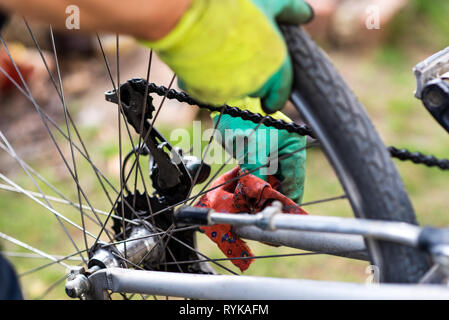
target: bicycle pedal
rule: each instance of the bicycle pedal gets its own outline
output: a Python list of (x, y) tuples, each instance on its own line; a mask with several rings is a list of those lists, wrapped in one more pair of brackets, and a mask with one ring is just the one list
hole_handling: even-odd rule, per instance
[(449, 47), (433, 55), (415, 66), (413, 70), (417, 81), (417, 88), (414, 95), (419, 99), (421, 99), (425, 107), (444, 129), (449, 133)]

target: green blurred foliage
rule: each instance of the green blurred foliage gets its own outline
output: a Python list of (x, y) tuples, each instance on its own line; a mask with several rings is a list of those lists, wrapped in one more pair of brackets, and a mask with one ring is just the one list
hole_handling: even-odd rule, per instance
[(442, 44), (449, 45), (449, 1), (445, 0), (409, 0), (408, 4), (398, 15), (388, 27), (388, 32), (387, 43), (395, 47), (399, 47), (403, 48), (410, 44), (431, 50), (440, 50)]

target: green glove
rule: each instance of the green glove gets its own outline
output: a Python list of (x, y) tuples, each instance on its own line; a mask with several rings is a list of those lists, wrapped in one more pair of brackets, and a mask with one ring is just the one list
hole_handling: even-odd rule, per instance
[(314, 16), (311, 7), (302, 0), (192, 0), (192, 4), (175, 28), (166, 37), (154, 42), (142, 41), (142, 43), (154, 49), (162, 60), (175, 71), (188, 93), (202, 102), (220, 105), (229, 100), (248, 96), (261, 97), (265, 111), (270, 113), (282, 108), (289, 96), (292, 82), (292, 69), (286, 46), (276, 22), (299, 24), (308, 22)]
[[(258, 124), (239, 118), (235, 118), (227, 114), (223, 114), (217, 127), (216, 140), (222, 144), (225, 149), (237, 159), (243, 170), (250, 170), (258, 169), (252, 174), (266, 181), (269, 175), (273, 175), (281, 181), (281, 192), (295, 202), (301, 204), (304, 190), (306, 150), (295, 153), (282, 160), (277, 161), (278, 158), (300, 149), (306, 145), (306, 138), (293, 133), (262, 125), (253, 133), (251, 133)], [(229, 105), (238, 106), (246, 105), (245, 109), (262, 114), (259, 99), (246, 99)], [(280, 112), (275, 112), (272, 117), (288, 121), (292, 121)], [(261, 166), (266, 164), (270, 156), (276, 158), (270, 162), (270, 167), (256, 169)], [(213, 115), (214, 125), (219, 120), (219, 114), (215, 113)]]

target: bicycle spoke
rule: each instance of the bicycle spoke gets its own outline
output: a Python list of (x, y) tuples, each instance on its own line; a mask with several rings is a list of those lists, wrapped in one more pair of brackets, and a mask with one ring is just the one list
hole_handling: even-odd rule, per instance
[[(247, 171), (240, 175), (236, 177), (230, 179), (220, 184), (203, 191), (194, 196), (170, 206), (154, 213), (154, 215), (157, 215), (172, 209), (178, 206), (186, 203), (189, 201), (197, 199), (200, 196), (206, 194), (211, 191), (221, 187), (239, 179), (252, 173), (264, 167), (268, 167), (272, 157), (271, 156), (265, 164), (251, 170)], [(318, 142), (314, 142), (312, 143), (280, 157), (279, 156), (279, 160), (282, 160), (294, 154), (310, 148), (318, 146)]]
[[(143, 140), (146, 141), (147, 137), (148, 138), (152, 128), (162, 107), (165, 100), (166, 99), (163, 99), (154, 118), (149, 130), (148, 131)], [(129, 173), (128, 174), (124, 182), (124, 185), (126, 185), (131, 175), (132, 171), (136, 165), (136, 163), (137, 159), (135, 159)], [(124, 188), (121, 188), (121, 189), (113, 205), (113, 208), (115, 207), (118, 201), (122, 196), (123, 194)], [(95, 244), (97, 243), (99, 238), (104, 230), (104, 228), (103, 227), (100, 231), (96, 241)], [(171, 87), (173, 83), (176, 76), (174, 75), (171, 80), (169, 88), (170, 87)], [(138, 218), (140, 217), (134, 210), (130, 205), (129, 207)], [(110, 217), (110, 215), (107, 218), (105, 223), (108, 223), (107, 222)], [(142, 152), (142, 151), (143, 150), (139, 150), (138, 154)], [(110, 213), (111, 215), (113, 210), (112, 208)], [(168, 93), (168, 91), (165, 96), (165, 98)], [(141, 149), (144, 147), (142, 145)]]
[[(100, 173), (102, 178), (107, 180), (101, 172), (94, 166), (91, 160), (88, 152), (83, 141), (75, 123), (72, 118), (70, 112), (66, 109), (67, 116), (83, 148), (85, 155), (79, 149), (72, 141), (69, 141), (70, 145), (76, 149), (89, 163), (94, 171), (97, 178), (100, 184), (108, 199), (112, 205), (112, 201), (108, 192), (103, 183), (100, 177)], [(65, 104), (64, 100), (63, 95), (58, 88), (56, 81), (51, 72), (47, 62), (30, 26), (24, 17), (24, 22), (31, 37), (34, 43), (34, 44), (38, 51), (52, 83), (63, 105)], [(68, 138), (64, 135), (62, 136), (66, 137), (68, 141)]]
[(224, 109), (222, 108), (218, 119), (214, 127), (213, 132), (210, 138), (206, 147), (206, 149), (202, 157), (200, 166), (193, 180), (193, 182), (190, 190), (187, 197), (190, 197), (191, 192), (192, 192), (194, 187), (196, 183), (202, 168), (204, 164), (204, 162), (210, 147), (214, 139), (214, 136), (217, 130), (218, 126), (221, 121), (222, 116), (224, 111)]
[[(80, 150), (78, 146), (71, 141), (69, 141), (71, 148), (74, 147), (88, 162), (91, 166), (106, 196), (111, 204), (112, 204), (111, 198), (102, 180), (103, 179), (111, 186), (114, 191), (116, 191), (111, 184), (101, 172), (95, 166), (92, 162), (91, 159), (75, 123), (68, 110), (66, 110), (67, 116), (83, 148), (84, 153)], [(37, 41), (32, 30), (24, 17), (24, 22), (33, 41), (38, 51), (46, 69), (50, 79), (62, 103), (64, 104), (63, 96), (59, 90), (56, 81), (51, 72), (47, 62)], [(58, 131), (68, 140), (68, 138), (52, 120), (45, 113), (45, 116)]]
[[(0, 252), (3, 256), (6, 256), (16, 258), (20, 258), (43, 259), (47, 259), (49, 258), (36, 254), (19, 252), (3, 251)], [(56, 255), (52, 255), (53, 257), (59, 261), (67, 260), (70, 261), (82, 261), (81, 258), (73, 257), (64, 257)]]
[[(46, 118), (58, 131), (65, 139), (69, 140), (62, 130), (54, 122), (46, 113), (46, 112), (39, 107), (34, 99), (18, 85), (16, 81), (0, 66), (0, 71), (8, 80), (12, 82), (15, 86), (33, 105), (37, 109), (40, 116)], [(96, 168), (94, 164), (90, 160), (76, 144), (74, 144), (75, 149), (88, 161), (97, 174), (99, 174), (105, 181), (118, 195), (114, 203), (112, 203), (112, 208), (114, 208), (121, 196), (121, 192), (117, 191), (110, 181), (106, 178), (102, 172)], [(49, 133), (56, 147), (58, 148), (58, 144), (54, 141), (54, 137), (48, 127), (47, 123), (43, 120), (44, 125)], [(125, 204), (132, 212), (132, 213), (138, 217), (131, 205), (125, 200)], [(111, 216), (113, 209), (111, 209), (105, 222), (104, 225), (108, 222), (110, 216)], [(130, 175), (129, 174), (125, 181), (125, 183), (129, 180)], [(81, 191), (85, 200), (86, 198), (81, 188)], [(135, 167), (135, 161), (131, 170)], [(103, 229), (100, 232), (100, 236), (104, 230)], [(64, 155), (61, 159), (65, 160)]]
[[(46, 122), (43, 118), (44, 115), (56, 129), (68, 140), (68, 138), (63, 132), (42, 110), (37, 104), (33, 97), (22, 89), (9, 75), (1, 66), (0, 71), (10, 80), (23, 95), (29, 99), (37, 110), (42, 119), (45, 126), (60, 154), (70, 172), (74, 176), (70, 169), (55, 140)], [(90, 163), (97, 173), (99, 173), (112, 188), (118, 193), (113, 186), (104, 176), (83, 153), (75, 144), (74, 146)], [(101, 232), (105, 231), (106, 224), (109, 218), (111, 217), (113, 209), (112, 208), (103, 226)], [(125, 204), (137, 215), (131, 206), (125, 200)], [(118, 196), (112, 207), (114, 207), (120, 197), (120, 192)], [(0, 39), (5, 47), (6, 49), (6, 45), (2, 38)], [(84, 198), (87, 199), (84, 193), (81, 188)], [(106, 229), (106, 232), (110, 238), (109, 233)], [(27, 89), (28, 93), (29, 91), (28, 87)], [(98, 241), (99, 238), (95, 239)], [(92, 207), (90, 208), (94, 211)], [(26, 85), (26, 83), (22, 82)], [(17, 65), (16, 68), (17, 71)]]
[[(55, 210), (45, 204), (37, 199), (32, 195), (22, 188), (9, 179), (4, 175), (0, 172), (0, 178), (18, 190), (22, 193), (26, 195), (33, 200), (48, 210), (52, 213), (81, 231), (83, 231), (83, 228), (82, 228)], [(90, 233), (91, 232), (86, 231), (86, 234), (90, 236), (95, 239), (95, 236)]]
[[(136, 241), (149, 238), (160, 235), (164, 235), (168, 232), (164, 231), (162, 231), (160, 232), (153, 233), (150, 235), (122, 240), (114, 242), (115, 243), (104, 244), (103, 247), (114, 246), (123, 243), (129, 242)], [(173, 229), (171, 232), (175, 233), (189, 230), (198, 229), (198, 226), (187, 226), (189, 227), (177, 228)]]
[[(151, 213), (151, 204), (149, 200), (145, 181), (139, 161), (138, 161), (140, 154), (141, 148), (138, 153), (133, 147), (133, 151), (135, 155), (136, 159), (135, 163), (130, 171), (131, 173), (135, 164), (137, 164), (136, 177), (138, 172), (140, 172), (141, 179), (144, 186), (148, 204)], [(117, 90), (108, 60), (105, 53), (101, 40), (97, 33), (97, 38), (102, 54), (105, 65), (114, 90), (118, 91)], [(126, 127), (129, 138), (132, 146), (134, 146), (134, 142), (131, 135), (128, 124), (125, 117), (124, 113), (121, 107), (121, 100), (119, 106), (119, 110), (121, 111)], [(150, 53), (150, 59), (147, 74), (147, 78), (149, 78), (150, 71), (152, 58), (152, 50)], [(124, 184), (121, 189), (126, 188), (127, 183), (128, 179), (126, 179)], [(132, 212), (135, 205), (135, 196), (132, 207), (131, 206)], [(122, 207), (124, 200), (122, 194), (121, 196), (122, 202)], [(140, 141), (141, 137), (139, 134), (139, 147), (140, 145)], [(137, 215), (137, 218), (140, 219), (140, 216)], [(120, 172), (122, 172), (122, 168), (120, 168)], [(121, 177), (121, 184), (123, 180)], [(117, 45), (117, 51), (119, 46)], [(130, 207), (129, 204), (126, 206)], [(114, 203), (113, 207), (116, 205)], [(143, 224), (145, 227), (147, 225)], [(122, 163), (122, 160), (119, 162)], [(119, 67), (116, 68), (119, 69)], [(146, 102), (145, 105), (146, 108)]]
[[(29, 88), (22, 75), (10, 53), (10, 52), (5, 42), (0, 35), (0, 40), (8, 55), (16, 71), (19, 76), (27, 94), (27, 95), (38, 113), (52, 141), (65, 165), (80, 191), (87, 203), (92, 209), (95, 215), (95, 212), (86, 195), (75, 177), (73, 172), (68, 164), (68, 163), (62, 152), (62, 151), (49, 127), (47, 121), (45, 120), (37, 103), (33, 97)], [(108, 232), (106, 230), (108, 237), (112, 240)], [(21, 86), (16, 86), (19, 88)]]
[(68, 135), (69, 139), (70, 150), (74, 174), (74, 178), (76, 181), (77, 193), (81, 219), (83, 230), (83, 234), (86, 251), (89, 247), (85, 230), (86, 229), (84, 212), (82, 207), (82, 203), (79, 184), (78, 176), (78, 172), (73, 150), (72, 140), (70, 127), (68, 122), (67, 109), (64, 92), (60, 69), (59, 65), (59, 61), (55, 45), (53, 30), (52, 26), (50, 24), (50, 34), (55, 63), (56, 67), (59, 86), (59, 90), (61, 94), (62, 104), (64, 113), (64, 117)]
[[(67, 205), (71, 206), (79, 210), (79, 205), (70, 200), (62, 195), (63, 199), (46, 195), (45, 196), (49, 201)], [(0, 184), (0, 189), (7, 191), (23, 194), (21, 191), (13, 187), (4, 184)], [(37, 198), (45, 198), (42, 194), (25, 189), (25, 191)], [(94, 218), (87, 214), (85, 215), (92, 221), (100, 226), (104, 224), (99, 224)], [(108, 213), (98, 209), (94, 209), (100, 214), (106, 216), (108, 215)], [(131, 224), (138, 225), (138, 223), (133, 220), (125, 219), (126, 222)], [(91, 210), (91, 208), (83, 204), (83, 210)], [(121, 217), (114, 215), (111, 216), (114, 218), (121, 219)]]
[[(225, 167), (227, 165), (235, 158), (231, 154), (228, 158), (220, 167), (215, 173), (207, 182), (202, 188), (199, 193), (200, 194), (216, 179)], [(268, 117), (263, 117), (260, 121), (248, 136), (248, 139), (252, 136), (263, 123), (266, 118)], [(235, 153), (237, 155), (244, 147), (244, 143), (242, 143), (238, 148)], [(192, 205), (198, 197), (198, 196), (191, 201), (189, 205)], [(244, 154), (242, 158), (243, 159), (245, 158), (249, 150), (249, 148)]]
[(43, 257), (53, 261), (57, 263), (66, 268), (70, 268), (70, 266), (65, 263), (46, 253), (23, 242), (19, 240), (9, 236), (1, 232), (0, 233), (0, 238), (1, 238), (33, 252)]
[[(118, 99), (118, 111), (119, 145), (119, 172), (122, 172), (123, 168), (122, 150), (121, 117), (123, 119), (130, 142), (133, 147), (134, 143), (129, 127), (129, 125), (126, 119), (121, 101), (120, 89), (120, 85), (119, 85), (117, 89)], [(119, 45), (119, 36), (117, 33), (116, 38), (116, 53), (117, 75), (117, 83), (120, 84), (120, 64)], [(137, 161), (135, 162), (137, 166), (136, 173), (139, 171), (146, 191), (146, 187), (144, 179), (143, 174), (138, 158), (139, 154), (137, 154), (135, 149), (133, 148)], [(121, 192), (121, 202), (122, 224), (122, 229), (125, 230), (125, 223), (124, 212), (125, 200), (123, 197), (123, 192)], [(136, 214), (133, 207), (133, 212), (137, 218), (148, 231), (151, 231), (140, 216), (141, 215)], [(122, 175), (120, 175), (120, 189), (122, 190), (126, 189), (127, 180), (124, 182)], [(127, 256), (126, 243), (125, 242), (124, 249), (125, 259)], [(148, 195), (146, 194), (150, 210), (151, 212), (151, 204), (148, 198)], [(108, 62), (106, 56), (104, 56), (105, 62), (108, 66)], [(113, 76), (110, 74), (111, 80)], [(115, 89), (113, 81), (112, 83)]]
[[(120, 35), (116, 34), (116, 53), (117, 77), (118, 89), (117, 93), (118, 97), (118, 134), (119, 156), (119, 172), (122, 172), (122, 164), (123, 166), (122, 157), (122, 145), (121, 122), (121, 116), (122, 108), (121, 97), (120, 74), (120, 66), (119, 43), (119, 36)], [(121, 206), (122, 224), (122, 228), (123, 232), (125, 231), (124, 200), (122, 192), (121, 194)], [(120, 187), (123, 191), (124, 187), (122, 174), (120, 175)], [(127, 247), (125, 242), (124, 247), (124, 256), (126, 261), (127, 253)]]
[(146, 270), (144, 269), (138, 265), (127, 259), (128, 258), (123, 257), (119, 254), (114, 251), (112, 252), (111, 252), (113, 256), (117, 257), (117, 258), (122, 260), (136, 268), (138, 268), (140, 270)]
[[(118, 192), (113, 185), (95, 165), (91, 161), (88, 155), (85, 154), (77, 145), (73, 143), (73, 147), (87, 160), (94, 170), (96, 174), (100, 175), (103, 180), (118, 194)], [(0, 66), (0, 71), (25, 97), (32, 103), (36, 103), (32, 99), (19, 85), (14, 79), (12, 79), (10, 75)], [(41, 109), (37, 104), (37, 106), (42, 115), (66, 140), (70, 140), (68, 138), (62, 130), (48, 115), (45, 110)]]
[(306, 202), (301, 204), (301, 207), (308, 206), (316, 204), (318, 204), (335, 201), (337, 200), (348, 199), (348, 197), (346, 194), (344, 195), (333, 197), (327, 198), (319, 200), (312, 201)]
[(69, 255), (63, 257), (59, 257), (54, 261), (44, 264), (19, 274), (18, 273), (18, 277), (23, 277), (30, 274), (34, 273), (43, 269), (47, 268), (56, 264), (60, 261), (70, 260), (73, 257), (80, 254), (81, 253), (86, 252), (85, 250), (81, 250), (81, 251), (73, 253)]
[[(250, 174), (255, 171), (259, 170), (260, 168), (268, 166), (270, 162), (270, 158), (266, 164), (254, 169), (247, 172), (239, 176), (229, 180), (221, 184), (211, 188), (202, 192), (204, 194), (209, 192), (224, 185), (228, 184), (233, 181), (240, 179), (243, 176)], [(281, 160), (290, 156), (295, 153), (300, 152), (306, 149), (311, 147), (318, 146), (318, 142), (314, 142), (311, 144), (294, 151), (284, 155), (278, 158)], [(153, 214), (153, 216), (161, 213), (171, 209), (181, 204), (183, 204), (193, 199), (198, 196), (198, 195), (185, 200), (161, 210)], [(178, 239), (174, 237), (172, 238), (181, 243), (185, 246), (193, 250), (199, 254), (204, 255), (195, 249), (184, 243)], [(234, 273), (225, 267), (220, 265), (220, 267), (224, 268), (228, 271)]]
[[(71, 260), (74, 256), (79, 254), (81, 252), (85, 252), (85, 250), (81, 250), (81, 251), (73, 253), (72, 254), (61, 257), (59, 256), (55, 256), (56, 260), (37, 267), (27, 271), (20, 274), (19, 273), (19, 277), (22, 277), (26, 275), (34, 273), (43, 269), (51, 266), (59, 262), (60, 261)], [(104, 247), (119, 245), (118, 244), (126, 242), (136, 241), (152, 237), (156, 235), (157, 233), (143, 237), (128, 239), (122, 241), (118, 241), (114, 243), (106, 244), (105, 243)], [(173, 229), (172, 233), (180, 232), (197, 228), (197, 226), (188, 226), (190, 227), (186, 227), (177, 229)], [(162, 235), (167, 233), (164, 231), (158, 233), (157, 234)]]
[[(154, 51), (150, 50), (148, 65), (146, 76), (146, 81), (147, 85), (146, 85), (144, 97), (147, 97), (149, 93), (149, 89), (148, 84), (149, 84), (151, 68), (152, 64), (153, 52)], [(143, 110), (141, 119), (140, 124), (140, 132), (142, 132), (144, 127), (145, 120), (145, 115), (147, 110), (148, 104), (148, 99), (145, 98), (142, 106)], [(134, 191), (133, 206), (135, 206), (136, 197), (137, 189), (137, 181), (138, 183), (137, 174), (137, 169), (136, 172), (134, 187)], [(142, 143), (142, 135), (139, 135), (138, 145), (139, 149)], [(148, 200), (150, 210), (150, 214), (152, 211), (151, 204), (150, 204)], [(144, 185), (145, 189), (147, 189), (146, 188), (143, 177), (142, 177), (142, 181)], [(137, 158), (135, 162), (139, 163), (139, 159)], [(140, 154), (137, 154), (136, 157), (140, 156)], [(145, 194), (147, 194), (147, 190), (145, 190)], [(142, 172), (141, 175), (142, 176)]]
[[(174, 236), (172, 236), (172, 239), (179, 243), (190, 250), (198, 254), (206, 259), (211, 259), (196, 249), (187, 244), (181, 240), (180, 240)], [(217, 262), (211, 261), (211, 262), (227, 271), (231, 273), (231, 274), (238, 275), (237, 273), (226, 267), (222, 265)]]
[[(94, 170), (96, 176), (102, 188), (110, 202), (112, 201), (110, 196), (103, 183), (98, 172), (98, 170), (91, 161), (89, 154), (81, 136), (76, 125), (71, 116), (69, 111), (66, 109), (67, 116), (81, 144), (86, 155), (83, 154), (72, 141), (69, 141), (71, 146), (76, 148), (81, 154), (87, 160)], [(27, 20), (24, 18), (24, 22), (37, 50), (38, 50), (40, 56), (50, 79), (63, 105), (65, 104), (63, 95), (58, 88), (56, 81), (51, 72), (46, 59), (45, 58), (33, 32), (29, 25)], [(107, 179), (104, 176), (103, 174), (103, 179)]]
[[(176, 259), (171, 251), (167, 246), (170, 239), (169, 237), (172, 232), (175, 226), (173, 223), (169, 228), (165, 231), (163, 236), (159, 238), (154, 247), (148, 252), (145, 255), (141, 260), (139, 263), (140, 264), (145, 260), (158, 245), (162, 242), (165, 237), (168, 237), (168, 238), (165, 242), (164, 247), (162, 251), (163, 251), (167, 250), (171, 256), (175, 263), (176, 261)], [(177, 265), (178, 268), (181, 273), (183, 272), (179, 265)], [(166, 257), (164, 257), (165, 259), (166, 262)]]
[[(114, 90), (118, 92), (121, 88), (117, 89), (111, 70), (109, 62), (107, 58), (100, 38), (97, 33), (97, 40), (99, 44), (102, 54), (103, 58), (110, 80)], [(136, 178), (138, 172), (140, 172), (143, 184), (146, 190), (145, 181), (140, 164), (138, 161), (141, 152), (141, 148), (139, 147), (139, 149), (137, 152), (134, 148), (133, 151), (136, 157), (137, 168), (136, 173)], [(134, 144), (129, 128), (127, 121), (122, 108), (120, 108), (127, 130), (128, 135), (132, 146), (134, 146)], [(153, 53), (154, 52), (150, 51), (149, 63), (147, 73), (147, 84), (149, 80), (152, 59)], [(141, 125), (141, 131), (142, 131), (145, 112), (147, 105), (147, 101), (148, 100), (144, 99), (144, 111), (142, 116)], [(141, 146), (141, 135), (139, 135), (139, 141), (138, 145)], [(148, 86), (146, 89), (148, 95)], [(151, 208), (151, 204), (149, 204), (150, 210)], [(134, 194), (137, 192), (134, 190)], [(133, 203), (134, 208), (135, 203)], [(121, 100), (119, 103), (121, 104)], [(136, 181), (137, 183), (137, 178)], [(134, 200), (135, 202), (135, 197)]]
[[(265, 255), (261, 256), (243, 257), (234, 257), (220, 258), (205, 260), (197, 259), (199, 260), (192, 260), (176, 262), (179, 264), (202, 263), (207, 262), (227, 261), (244, 260), (258, 259), (277, 258), (281, 258), (301, 256), (324, 255), (330, 255), (329, 254), (321, 252), (306, 252), (304, 253), (295, 253), (281, 254)], [(351, 250), (353, 251), (349, 251), (339, 252), (340, 254), (349, 253), (359, 252), (362, 250)], [(174, 263), (168, 262), (168, 266), (169, 265)]]
[[(13, 158), (17, 161), (22, 168), (35, 186), (44, 200), (47, 204), (49, 208), (54, 209), (46, 197), (46, 196), (41, 189), (39, 185), (24, 165), (22, 161), (18, 156), (6, 138), (0, 130), (0, 136), (6, 145), (6, 146), (9, 150), (9, 152)], [(79, 251), (78, 247), (65, 226), (64, 225), (61, 220), (57, 215), (56, 218), (58, 222), (63, 229), (64, 232), (67, 236), (77, 251)], [(84, 262), (86, 263), (83, 256), (81, 255), (80, 255)]]

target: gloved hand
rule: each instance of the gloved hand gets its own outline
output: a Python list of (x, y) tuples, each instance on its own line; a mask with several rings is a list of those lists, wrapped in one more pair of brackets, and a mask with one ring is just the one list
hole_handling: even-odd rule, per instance
[(201, 102), (220, 105), (229, 100), (248, 96), (261, 97), (264, 111), (271, 113), (282, 108), (289, 97), (292, 83), (292, 68), (286, 45), (275, 22), (298, 24), (306, 23), (312, 19), (313, 12), (310, 6), (302, 0), (192, 0), (192, 4), (173, 30), (166, 37), (154, 42), (143, 41), (141, 42), (154, 49), (165, 63), (174, 70), (187, 92)]
[[(274, 175), (281, 183), (279, 191), (298, 204), (301, 203), (304, 191), (306, 150), (295, 153), (281, 160), (277, 161), (278, 158), (300, 149), (306, 145), (306, 138), (297, 134), (267, 126), (260, 125), (252, 135), (251, 132), (258, 125), (250, 121), (224, 114), (223, 114), (217, 127), (216, 140), (223, 145), (224, 148), (238, 160), (242, 169), (250, 171), (266, 164), (268, 160), (271, 160), (269, 167), (262, 168), (250, 173), (266, 181), (269, 175)], [(266, 115), (262, 110), (259, 99), (251, 98), (247, 98), (236, 101), (227, 102), (229, 105), (238, 107), (242, 109), (246, 109), (254, 113), (258, 113)], [(292, 121), (279, 111), (271, 115), (273, 118), (280, 119), (290, 122)], [(219, 114), (215, 111), (212, 115), (215, 125), (219, 118)]]

